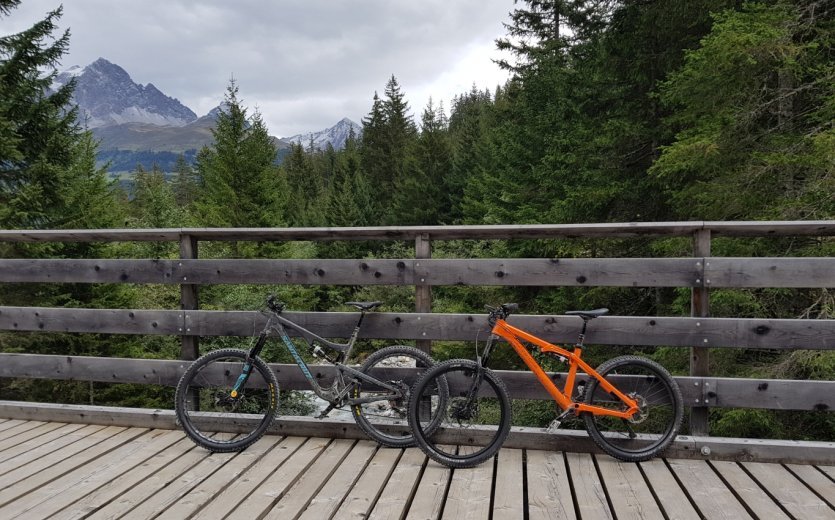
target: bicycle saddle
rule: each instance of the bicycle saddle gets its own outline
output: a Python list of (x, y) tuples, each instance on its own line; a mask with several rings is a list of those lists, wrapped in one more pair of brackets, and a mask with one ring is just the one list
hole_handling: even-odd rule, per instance
[(575, 315), (580, 316), (583, 320), (588, 320), (608, 314), (609, 310), (610, 309), (604, 308), (599, 309), (584, 311), (567, 311), (563, 314), (568, 315)]
[(374, 301), (372, 302), (345, 302), (346, 305), (350, 305), (355, 307), (360, 310), (365, 311), (369, 311), (383, 304), (383, 302), (379, 301)]

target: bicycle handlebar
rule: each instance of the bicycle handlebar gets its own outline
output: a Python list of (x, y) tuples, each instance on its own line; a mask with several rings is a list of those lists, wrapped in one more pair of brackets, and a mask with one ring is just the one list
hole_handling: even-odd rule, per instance
[(519, 308), (519, 305), (515, 303), (505, 303), (496, 308), (488, 306), (484, 306), (490, 311), (489, 313), (488, 322), (492, 328), (498, 319), (505, 319), (513, 313), (518, 312)]
[(276, 313), (281, 313), (285, 307), (285, 303), (277, 301), (275, 295), (269, 294), (266, 299), (266, 304), (268, 308), (272, 311)]

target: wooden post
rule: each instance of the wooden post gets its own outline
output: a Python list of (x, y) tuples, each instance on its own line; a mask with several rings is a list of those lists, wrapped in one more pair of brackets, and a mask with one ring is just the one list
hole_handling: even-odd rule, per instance
[[(188, 280), (181, 280), (181, 309), (183, 312), (183, 334), (181, 337), (181, 360), (193, 360), (197, 358), (199, 353), (199, 340), (198, 336), (189, 334), (193, 331), (188, 330), (190, 320), (186, 317), (189, 311), (198, 309), (198, 285), (184, 283)], [(198, 243), (195, 238), (189, 235), (182, 235), (180, 239), (180, 259), (198, 259)]]
[[(705, 436), (709, 434), (708, 415), (709, 407), (703, 406), (702, 399), (697, 399), (696, 402), (684, 404), (691, 404), (690, 427), (691, 435)], [(709, 294), (706, 280), (701, 280), (701, 287), (694, 287), (691, 291), (691, 317), (709, 317)], [(690, 375), (697, 377), (709, 377), (709, 347), (693, 346), (690, 351)], [(711, 230), (699, 230), (694, 233), (693, 250), (694, 257), (699, 258), (709, 257), (711, 253)], [(702, 388), (701, 392), (696, 395), (707, 395)], [(701, 271), (704, 272), (705, 266), (701, 265)]]
[[(421, 313), (427, 313), (431, 312), (431, 286), (428, 285), (416, 284), (416, 312)], [(418, 260), (431, 258), (431, 242), (428, 234), (421, 234), (416, 236), (415, 241), (415, 256)], [(431, 354), (431, 340), (417, 340), (416, 344), (417, 348)]]

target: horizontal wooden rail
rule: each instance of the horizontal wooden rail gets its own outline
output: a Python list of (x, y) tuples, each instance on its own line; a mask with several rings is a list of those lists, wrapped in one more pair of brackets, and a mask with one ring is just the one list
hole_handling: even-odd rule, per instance
[(53, 230), (0, 230), (0, 241), (15, 242), (104, 242), (127, 241), (177, 241), (185, 235), (197, 240), (216, 241), (300, 241), (361, 240), (411, 240), (424, 234), (433, 240), (482, 239), (534, 239), (600, 237), (623, 238), (641, 236), (688, 236), (699, 230), (708, 230), (717, 235), (730, 236), (835, 236), (835, 220), (817, 221), (743, 221), (739, 222), (709, 221), (566, 224), (515, 225), (357, 227), (329, 228), (179, 228), (147, 230), (143, 229)]
[[(835, 409), (835, 381), (812, 381), (724, 378), (676, 377), (686, 406), (697, 406), (825, 411)], [(0, 377), (10, 377), (115, 383), (150, 384), (174, 387), (189, 364), (185, 361), (25, 354), (0, 354)], [(500, 370), (496, 371), (507, 387), (512, 398), (519, 399), (546, 400), (550, 398), (531, 372)], [(283, 390), (310, 390), (310, 385), (295, 364), (270, 364)], [(311, 365), (311, 371), (320, 384), (331, 381), (335, 374), (334, 367)], [(392, 379), (414, 369), (390, 369)], [(552, 373), (552, 377), (559, 386), (565, 379), (566, 373)], [(579, 376), (578, 381), (586, 381), (586, 376)], [(231, 379), (237, 376), (225, 374)], [(234, 380), (228, 380), (228, 384), (234, 384)], [(219, 379), (225, 377), (218, 372)]]
[(571, 286), (759, 288), (764, 287), (835, 288), (835, 258), (732, 258), (710, 257), (705, 258), (489, 259), (305, 260), (190, 260), (20, 259), (0, 259), (0, 282), (188, 284), (231, 284), (392, 285)]
[[(750, 348), (835, 350), (835, 320), (656, 317), (634, 317), (606, 316), (591, 322), (586, 337), (586, 343), (606, 345), (639, 345), (692, 346)], [(253, 336), (263, 329), (267, 318), (263, 313), (255, 311), (196, 311), (92, 309), (75, 309), (32, 307), (0, 307), (0, 330), (94, 333), (214, 336)], [(362, 338), (394, 340), (446, 340), (465, 341), (484, 340), (488, 331), (485, 314), (380, 313), (369, 313), (363, 325)], [(567, 343), (575, 341), (581, 324), (580, 318), (573, 316), (513, 315), (509, 322), (531, 331), (550, 342)], [(357, 314), (350, 312), (286, 312), (287, 317), (325, 337), (342, 338), (349, 336), (356, 322)]]

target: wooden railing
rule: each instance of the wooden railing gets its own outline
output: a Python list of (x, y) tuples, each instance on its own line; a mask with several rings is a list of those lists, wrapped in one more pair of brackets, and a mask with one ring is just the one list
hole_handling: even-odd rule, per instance
[[(415, 313), (373, 313), (364, 324), (364, 337), (399, 341), (413, 340), (426, 349), (432, 340), (472, 340), (487, 327), (484, 314), (440, 314), (431, 312), (431, 287), (445, 285), (675, 287), (692, 288), (691, 317), (635, 316), (607, 316), (596, 320), (585, 341), (592, 344), (666, 345), (691, 349), (691, 375), (677, 378), (687, 405), (691, 407), (691, 434), (707, 435), (707, 412), (710, 407), (757, 408), (788, 410), (832, 410), (835, 405), (835, 381), (764, 380), (711, 377), (708, 368), (708, 348), (835, 349), (835, 319), (790, 319), (716, 318), (709, 316), (710, 289), (772, 287), (835, 288), (835, 257), (728, 258), (711, 256), (711, 240), (717, 236), (746, 237), (804, 236), (825, 237), (835, 236), (835, 221), (806, 222), (689, 222), (565, 225), (254, 229), (216, 229), (0, 231), (0, 242), (77, 242), (164, 241), (180, 243), (180, 259), (0, 259), (0, 283), (123, 283), (180, 285), (182, 308), (174, 310), (45, 308), (0, 306), (0, 330), (89, 333), (175, 335), (182, 338), (181, 360), (138, 360), (0, 353), (0, 377), (46, 378), (109, 382), (175, 385), (187, 362), (197, 356), (199, 336), (251, 336), (264, 327), (261, 312), (199, 310), (198, 287), (205, 284), (403, 285), (416, 287)], [(693, 256), (682, 258), (577, 258), (431, 259), (432, 241), (466, 239), (642, 238), (688, 236), (693, 238)], [(284, 259), (235, 260), (198, 258), (198, 243), (210, 241), (293, 241), (349, 240), (412, 241), (415, 245), (415, 258), (310, 260)], [(565, 316), (514, 315), (511, 321), (553, 342), (571, 342), (576, 338), (578, 318)], [(295, 312), (292, 318), (326, 336), (343, 336), (354, 324), (355, 314)], [(529, 373), (505, 372), (501, 374), (515, 398), (548, 399)], [(294, 366), (274, 365), (285, 388), (307, 388)], [(329, 371), (323, 366), (316, 377), (329, 377)]]

